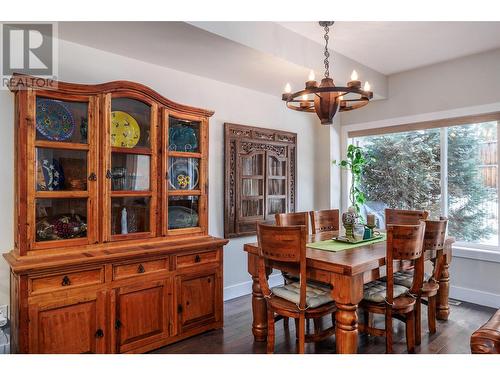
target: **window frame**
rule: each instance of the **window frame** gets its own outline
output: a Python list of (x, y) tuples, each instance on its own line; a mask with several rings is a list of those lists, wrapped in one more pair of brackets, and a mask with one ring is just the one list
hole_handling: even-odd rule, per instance
[[(426, 121), (404, 122), (402, 121), (398, 123), (396, 119), (392, 125), (381, 126), (380, 122), (344, 126), (341, 137), (341, 142), (342, 150), (346, 149), (347, 145), (354, 144), (354, 140), (361, 137), (405, 132), (432, 129), (440, 129), (441, 169), (441, 216), (448, 216), (448, 141), (447, 136), (448, 128), (451, 127), (486, 122), (497, 121), (497, 194), (499, 193), (500, 183), (500, 139), (500, 113), (498, 110), (493, 112), (456, 117), (448, 117)], [(481, 244), (462, 241), (456, 241), (453, 247), (458, 251), (456, 255), (467, 258), (479, 259), (491, 261), (500, 262), (500, 238), (497, 245)], [(348, 188), (351, 182), (351, 178), (349, 174), (345, 172), (341, 174), (341, 208), (345, 211), (349, 205), (348, 200)], [(500, 199), (497, 199), (497, 212), (500, 217)], [(500, 220), (497, 220), (497, 232), (500, 237)]]

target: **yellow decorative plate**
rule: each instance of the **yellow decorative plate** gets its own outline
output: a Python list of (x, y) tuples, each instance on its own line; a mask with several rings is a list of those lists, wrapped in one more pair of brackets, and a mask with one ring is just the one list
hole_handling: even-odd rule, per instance
[(140, 138), (140, 128), (136, 120), (129, 114), (125, 112), (119, 111), (111, 111), (111, 145), (114, 147), (120, 147), (133, 148), (138, 142)]

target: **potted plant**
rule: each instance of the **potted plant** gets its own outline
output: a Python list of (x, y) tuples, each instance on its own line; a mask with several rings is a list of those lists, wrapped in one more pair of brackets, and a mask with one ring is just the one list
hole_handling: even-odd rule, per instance
[(363, 192), (359, 189), (359, 185), (363, 167), (368, 163), (362, 148), (351, 144), (347, 149), (346, 159), (339, 162), (334, 160), (333, 164), (350, 172), (351, 176), (351, 186), (349, 192), (350, 207), (349, 207), (347, 212), (343, 213), (342, 217), (342, 221), (346, 231), (346, 237), (352, 238), (357, 237), (354, 234), (355, 225), (364, 220), (359, 215), (361, 206), (366, 202), (366, 198)]

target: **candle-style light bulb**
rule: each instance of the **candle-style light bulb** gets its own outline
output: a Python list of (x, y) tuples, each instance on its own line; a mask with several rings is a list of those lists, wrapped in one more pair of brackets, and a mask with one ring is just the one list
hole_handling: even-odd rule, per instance
[(308, 98), (307, 94), (304, 94), (301, 98), (303, 99), (301, 100), (307, 101), (308, 99)]
[(288, 94), (291, 93), (292, 89), (291, 90), (291, 86), (288, 82), (285, 87), (284, 92)]
[(353, 70), (351, 74), (351, 80), (354, 81), (358, 80), (358, 74), (356, 70)]
[(343, 95), (339, 95), (341, 96), (338, 96), (338, 100), (340, 101), (344, 100), (344, 99)]
[(310, 70), (309, 77), (308, 76), (308, 81), (314, 81), (315, 79), (315, 74), (313, 70)]
[(364, 86), (363, 90), (366, 91), (370, 91), (371, 89), (371, 87), (368, 81), (366, 81), (364, 85)]

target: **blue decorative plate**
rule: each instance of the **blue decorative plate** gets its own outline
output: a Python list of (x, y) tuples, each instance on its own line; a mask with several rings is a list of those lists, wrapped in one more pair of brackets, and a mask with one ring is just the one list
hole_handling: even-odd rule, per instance
[(64, 185), (65, 179), (63, 169), (59, 162), (55, 159), (50, 160), (46, 159), (39, 160), (41, 167), (45, 183), (45, 186), (39, 186), (40, 190), (47, 190), (51, 191), (58, 190), (64, 190)]
[(199, 180), (199, 172), (197, 163), (192, 159), (180, 158), (175, 161), (170, 165), (169, 172), (169, 184), (172, 189), (179, 190), (193, 190), (197, 188)]
[(68, 139), (72, 136), (75, 126), (73, 118), (70, 112), (65, 105), (58, 101), (47, 99), (37, 99), (36, 106), (36, 127), (39, 132), (48, 139), (58, 141), (63, 141)]
[(170, 206), (168, 209), (168, 225), (169, 229), (174, 229), (194, 227), (198, 227), (198, 213), (195, 211), (189, 208), (181, 206)]
[(198, 138), (196, 130), (192, 126), (182, 125), (183, 124), (169, 127), (169, 151), (194, 152), (198, 152)]

